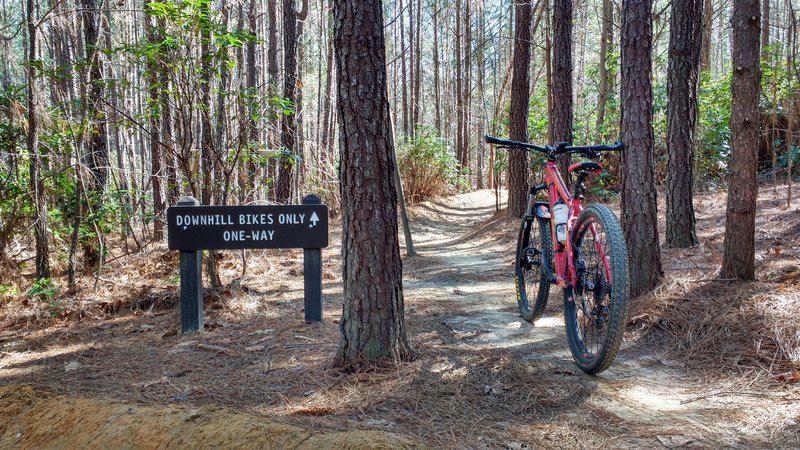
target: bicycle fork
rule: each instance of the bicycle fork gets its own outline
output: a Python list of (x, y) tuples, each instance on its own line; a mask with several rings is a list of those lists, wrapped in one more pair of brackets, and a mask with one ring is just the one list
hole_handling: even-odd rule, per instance
[[(539, 191), (547, 190), (547, 184), (532, 185), (530, 186), (528, 202), (524, 219), (530, 223), (538, 218), (550, 221), (551, 217), (548, 202), (540, 202), (536, 201), (536, 196)], [(547, 261), (542, 261), (541, 266), (550, 283), (556, 283), (556, 277)], [(525, 252), (526, 264), (535, 259), (538, 253), (544, 254), (543, 249), (536, 249), (528, 247)]]

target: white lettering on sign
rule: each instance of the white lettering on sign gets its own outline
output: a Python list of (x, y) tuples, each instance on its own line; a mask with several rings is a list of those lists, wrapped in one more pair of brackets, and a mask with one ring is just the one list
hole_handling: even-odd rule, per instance
[(182, 226), (185, 231), (189, 225), (201, 225), (205, 226), (214, 225), (233, 225), (233, 221), (231, 215), (211, 214), (205, 214), (201, 215), (180, 215), (176, 216), (176, 222), (177, 226)]
[(278, 222), (281, 224), (303, 224), (304, 220), (305, 214), (280, 214), (278, 217)]
[(251, 240), (256, 241), (270, 241), (274, 240), (274, 230), (253, 230), (251, 233)]
[(245, 231), (241, 230), (235, 231), (231, 231), (227, 230), (223, 232), (223, 239), (225, 242), (238, 241), (245, 241)]
[(239, 214), (239, 225), (270, 225), (274, 223), (273, 214)]

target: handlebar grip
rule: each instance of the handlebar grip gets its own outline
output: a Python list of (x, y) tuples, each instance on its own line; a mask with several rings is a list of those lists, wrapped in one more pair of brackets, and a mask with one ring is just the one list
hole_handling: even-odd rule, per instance
[(618, 141), (613, 144), (598, 146), (597, 145), (597, 150), (617, 151), (625, 149), (624, 148), (624, 144), (620, 141)]
[(487, 135), (485, 135), (485, 143), (500, 145), (513, 146), (518, 143), (513, 141), (501, 139), (493, 136)]

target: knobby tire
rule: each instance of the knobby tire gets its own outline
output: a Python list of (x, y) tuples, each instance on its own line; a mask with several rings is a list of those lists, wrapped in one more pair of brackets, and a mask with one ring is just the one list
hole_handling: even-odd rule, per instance
[(586, 373), (597, 374), (607, 369), (613, 361), (622, 342), (628, 312), (630, 283), (627, 251), (619, 221), (610, 209), (604, 205), (592, 204), (581, 213), (571, 234), (576, 268), (579, 272), (575, 289), (570, 288), (564, 289), (564, 310), (568, 341), (571, 352), (578, 366)]
[(534, 322), (542, 316), (548, 301), (550, 286), (550, 281), (541, 264), (547, 264), (552, 273), (552, 243), (550, 221), (537, 217), (531, 219), (523, 218), (519, 234), (516, 256), (515, 273), (515, 280), (517, 299), (520, 314), (527, 322)]

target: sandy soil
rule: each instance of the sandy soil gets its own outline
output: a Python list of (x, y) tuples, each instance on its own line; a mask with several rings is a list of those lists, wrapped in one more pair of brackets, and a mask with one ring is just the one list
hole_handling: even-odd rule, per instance
[[(5, 305), (0, 341), (0, 446), (21, 448), (108, 447), (152, 448), (175, 447), (366, 447), (409, 447), (415, 444), (445, 448), (619, 447), (623, 448), (742, 447), (798, 447), (799, 391), (791, 384), (776, 382), (769, 368), (758, 371), (723, 358), (708, 368), (675, 345), (667, 309), (638, 304), (624, 345), (612, 367), (598, 376), (588, 376), (576, 369), (568, 350), (561, 312), (561, 292), (553, 287), (547, 314), (533, 326), (517, 314), (511, 270), (517, 223), (495, 212), (495, 196), (487, 190), (416, 205), (410, 212), (418, 256), (404, 259), (404, 286), (408, 332), (416, 358), (392, 369), (347, 375), (329, 367), (338, 338), (338, 318), (341, 312), (340, 233), (333, 224), (330, 248), (324, 251), (325, 322), (319, 326), (302, 323), (302, 252), (226, 254), (220, 264), (227, 288), (207, 298), (205, 331), (192, 336), (178, 336), (177, 258), (160, 247), (143, 256), (119, 257), (102, 275), (95, 291), (91, 279), (83, 280), (84, 289), (70, 297), (59, 297), (58, 319), (42, 322), (42, 314), (53, 311), (54, 304), (31, 305), (24, 313)], [(719, 221), (724, 221), (724, 196), (713, 193), (697, 200), (703, 251), (665, 251), (666, 285), (712, 283), (721, 241)], [(783, 264), (769, 271), (790, 274), (800, 246), (796, 235), (782, 236), (780, 258), (775, 257), (774, 237), (762, 244), (772, 256), (761, 264)], [(788, 277), (774, 295), (798, 296), (797, 279)], [(797, 219), (797, 209), (783, 210), (789, 221)]]

